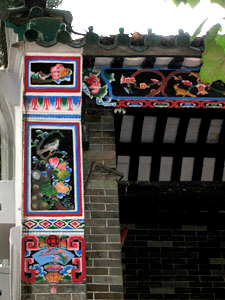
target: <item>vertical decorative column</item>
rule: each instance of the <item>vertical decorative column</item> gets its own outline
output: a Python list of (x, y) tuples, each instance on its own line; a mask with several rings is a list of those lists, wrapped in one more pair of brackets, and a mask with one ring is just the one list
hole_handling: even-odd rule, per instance
[[(82, 57), (78, 50), (75, 54), (61, 53), (55, 54), (45, 48), (38, 56), (35, 52), (25, 52), (24, 101), (23, 119), (24, 123), (24, 152), (23, 197), (23, 225), (21, 278), (26, 287), (30, 286), (30, 294), (37, 293), (36, 299), (47, 299), (46, 294), (64, 293), (69, 294), (68, 299), (76, 299), (71, 296), (74, 292), (73, 284), (85, 282), (84, 218), (82, 176), (81, 110), (81, 79)], [(42, 288), (38, 289), (38, 284), (44, 284)], [(67, 284), (67, 289), (62, 287)], [(62, 299), (67, 300), (67, 296)]]

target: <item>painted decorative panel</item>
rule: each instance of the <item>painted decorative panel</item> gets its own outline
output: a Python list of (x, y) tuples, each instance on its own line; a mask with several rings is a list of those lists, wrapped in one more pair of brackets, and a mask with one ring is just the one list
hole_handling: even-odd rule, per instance
[(25, 109), (25, 113), (43, 113), (50, 114), (54, 112), (59, 114), (64, 113), (73, 113), (79, 110), (80, 110), (81, 102), (81, 97), (77, 96), (65, 97), (60, 97), (50, 96), (46, 97), (40, 96), (26, 96), (25, 99), (24, 103)]
[(23, 233), (28, 233), (28, 234), (32, 233), (49, 232), (58, 232), (62, 234), (63, 233), (70, 233), (76, 231), (76, 233), (84, 233), (84, 219), (54, 219), (35, 219), (31, 218), (33, 219), (27, 219), (23, 221)]
[(121, 69), (101, 68), (100, 70), (88, 68), (83, 70), (83, 82), (82, 86), (83, 92), (91, 98), (95, 98), (97, 104), (109, 107), (121, 108), (126, 107), (202, 107), (225, 108), (225, 87), (221, 80), (211, 84), (202, 82), (199, 75), (198, 71), (194, 70), (175, 70), (138, 69), (128, 68)]
[(68, 93), (72, 94), (77, 93), (81, 93), (81, 57), (73, 57), (41, 56), (27, 56), (25, 59), (25, 93), (35, 93), (36, 95), (39, 93)]
[(25, 172), (24, 179), (24, 216), (73, 216), (82, 217), (83, 213), (82, 196), (81, 164), (80, 141), (80, 123), (71, 123), (31, 122), (25, 122), (24, 137), (25, 144), (24, 159), (24, 168)]
[(85, 278), (85, 263), (84, 240), (82, 236), (76, 235), (47, 235), (43, 233), (42, 235), (27, 235), (22, 238), (22, 262), (21, 277), (24, 282), (29, 283), (50, 283), (51, 288), (55, 288), (56, 285), (61, 282), (82, 282)]

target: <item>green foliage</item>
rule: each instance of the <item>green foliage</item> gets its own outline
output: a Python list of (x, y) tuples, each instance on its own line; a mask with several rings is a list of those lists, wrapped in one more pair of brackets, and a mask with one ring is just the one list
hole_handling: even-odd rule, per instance
[(200, 71), (200, 75), (203, 82), (207, 82), (211, 83), (218, 80), (225, 82), (225, 53), (223, 48), (215, 43), (215, 45), (210, 44), (205, 51), (202, 56), (203, 64)]
[(205, 23), (208, 19), (207, 17), (198, 27), (195, 31), (193, 35), (191, 36), (190, 41), (191, 42), (199, 35)]
[[(193, 8), (194, 7), (201, 2), (199, 1), (201, 0), (172, 0), (177, 6), (181, 4), (181, 3), (188, 4)], [(211, 0), (211, 3), (216, 3), (225, 8), (225, 0)]]
[(225, 35), (217, 35), (215, 39), (216, 40), (216, 44), (219, 45), (225, 49)]
[(207, 35), (204, 40), (205, 46), (205, 50), (202, 56), (203, 64), (200, 71), (200, 75), (203, 82), (207, 82), (211, 83), (218, 80), (225, 82), (225, 36), (223, 35), (218, 35), (219, 30), (221, 29), (221, 25), (219, 24), (215, 24), (209, 31)]
[(211, 0), (211, 3), (216, 3), (223, 7), (224, 9), (225, 7), (225, 0)]
[(191, 7), (195, 7), (200, 1), (201, 0), (173, 0), (173, 1), (177, 6), (181, 4), (182, 3), (186, 4), (190, 4)]
[(57, 196), (57, 190), (52, 186), (50, 181), (49, 181), (45, 183), (43, 183), (40, 187), (40, 191), (41, 189), (42, 194), (50, 197), (53, 195), (53, 196)]
[[(216, 24), (210, 29), (204, 39), (205, 50), (202, 55), (202, 59), (203, 63), (200, 72), (201, 80), (205, 83), (211, 83), (218, 80), (225, 82), (225, 35), (219, 35), (219, 31), (221, 30), (221, 24)], [(194, 8), (201, 0), (172, 0), (177, 6), (181, 3), (190, 4)], [(200, 34), (203, 27), (207, 19), (201, 23), (195, 31), (190, 40), (192, 41)], [(221, 7), (225, 8), (225, 0), (211, 0), (211, 3), (218, 3)]]

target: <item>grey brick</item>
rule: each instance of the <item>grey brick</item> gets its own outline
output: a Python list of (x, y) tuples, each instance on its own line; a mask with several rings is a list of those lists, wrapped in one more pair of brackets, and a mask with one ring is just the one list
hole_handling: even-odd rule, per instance
[(106, 188), (105, 190), (105, 194), (108, 196), (114, 195), (118, 195), (118, 189), (117, 188), (111, 189)]
[(110, 300), (119, 299), (123, 299), (123, 294), (121, 293), (95, 293), (95, 299)]
[(21, 300), (35, 300), (35, 295), (33, 294), (21, 294)]
[(95, 260), (94, 262), (94, 266), (99, 267), (104, 267), (102, 266), (109, 267), (120, 267), (121, 265), (121, 261), (119, 260), (113, 259), (115, 260)]
[(121, 275), (122, 277), (122, 268), (112, 268), (108, 270), (110, 271), (110, 275), (114, 276), (115, 275)]
[(57, 293), (63, 294), (64, 293), (86, 293), (86, 284), (79, 284), (75, 283), (77, 284), (61, 284), (57, 286)]
[(173, 288), (152, 288), (150, 289), (152, 294), (175, 294), (175, 289)]
[(113, 292), (119, 292), (123, 293), (124, 287), (123, 289), (123, 285), (110, 285), (110, 291)]
[(93, 219), (86, 220), (86, 226), (91, 226), (96, 227), (94, 226), (102, 227), (106, 227), (106, 220), (94, 219)]
[(119, 228), (115, 227), (91, 227), (91, 234), (116, 234), (120, 235), (120, 233)]
[(87, 295), (85, 294), (73, 294), (70, 296), (72, 296), (71, 300), (86, 300), (87, 299)]
[[(87, 270), (87, 274), (90, 275), (108, 275), (109, 273), (109, 272), (107, 268), (98, 268), (94, 267), (96, 268), (88, 268)], [(117, 275), (119, 274), (114, 274)]]
[(118, 219), (114, 219), (116, 220), (107, 220), (107, 224), (108, 226), (112, 226), (119, 227), (119, 223), (120, 224)]
[(85, 192), (86, 195), (105, 195), (105, 191), (104, 188), (96, 189), (98, 188), (92, 189), (93, 188), (88, 188)]
[(85, 209), (87, 210), (96, 211), (105, 211), (106, 209), (106, 208), (105, 204), (97, 204), (93, 203), (95, 204), (91, 203), (91, 204), (89, 203), (85, 205)]
[(99, 218), (110, 219), (114, 219), (119, 217), (119, 216), (118, 212), (101, 212), (93, 211), (95, 212), (91, 212), (91, 217), (94, 218)]
[(91, 180), (89, 184), (89, 185), (90, 188), (103, 189), (101, 188), (106, 189), (110, 189), (117, 188), (118, 186), (118, 185), (116, 181), (112, 181), (108, 180), (110, 181), (98, 180)]
[[(36, 296), (35, 300), (71, 300), (71, 294), (36, 294)], [(25, 300), (24, 298), (23, 300)]]
[(103, 250), (104, 251), (86, 251), (86, 255), (88, 259), (95, 258), (108, 258), (108, 252)]
[(109, 291), (109, 287), (108, 285), (98, 284), (89, 284), (87, 285), (87, 289), (90, 293), (90, 291), (94, 291), (101, 292), (99, 291), (107, 292)]
[(121, 276), (97, 276), (93, 278), (94, 282), (95, 283), (99, 283), (112, 284), (116, 285), (119, 284), (123, 285), (122, 278)]
[(171, 247), (173, 246), (173, 242), (171, 241), (148, 241), (148, 247)]
[(182, 228), (182, 230), (187, 231), (205, 231), (207, 230), (207, 226), (191, 225), (183, 225)]
[(117, 205), (119, 200), (118, 197), (119, 196), (90, 196), (90, 201), (93, 203), (106, 203), (111, 204), (115, 203)]
[(107, 240), (109, 242), (118, 242), (119, 244), (120, 240), (120, 235), (118, 234), (113, 234), (115, 235), (111, 234), (113, 235), (108, 235)]
[(106, 204), (106, 211), (119, 211), (119, 207), (118, 203), (116, 204)]

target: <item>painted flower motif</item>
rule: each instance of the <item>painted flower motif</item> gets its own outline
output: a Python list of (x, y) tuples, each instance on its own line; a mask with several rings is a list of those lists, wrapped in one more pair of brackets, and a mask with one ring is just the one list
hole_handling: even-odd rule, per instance
[(37, 170), (33, 170), (32, 173), (32, 178), (35, 180), (40, 180), (41, 176), (41, 171)]
[(46, 164), (46, 167), (49, 172), (50, 170), (54, 169), (53, 165), (49, 164)]
[(100, 81), (98, 77), (95, 75), (91, 73), (90, 77), (84, 77), (84, 80), (90, 85), (89, 88), (90, 90), (91, 88), (91, 93), (96, 94), (100, 93), (99, 92), (100, 87), (101, 85), (100, 86)]
[(63, 182), (58, 181), (55, 185), (55, 187), (58, 193), (65, 194), (68, 192), (69, 192), (69, 188), (67, 184), (66, 186)]
[(66, 252), (62, 249), (59, 249), (55, 252), (60, 253), (64, 253)]
[(60, 77), (66, 77), (69, 73), (69, 69), (65, 68), (61, 69), (60, 73)]
[(53, 80), (57, 83), (58, 83), (59, 85), (62, 80), (66, 80), (69, 81), (71, 73), (72, 73), (70, 69), (64, 67), (63, 64), (56, 64), (56, 65), (50, 68), (51, 75)]
[(159, 83), (159, 80), (155, 79), (152, 79), (150, 80), (154, 83)]
[(191, 86), (192, 84), (192, 82), (188, 80), (182, 80), (182, 83), (187, 86)]
[(61, 258), (57, 256), (53, 258), (56, 260), (59, 260)]
[(61, 163), (58, 165), (58, 169), (62, 170), (66, 170), (67, 168), (66, 163)]
[(52, 168), (56, 169), (59, 163), (59, 158), (57, 157), (51, 157), (50, 159), (49, 157), (49, 163), (54, 167)]
[(136, 81), (137, 80), (133, 77), (126, 77), (123, 75), (122, 75), (120, 80), (120, 84), (125, 84), (123, 83), (130, 84), (134, 84)]
[(52, 74), (52, 79), (56, 81), (57, 80), (59, 80), (61, 76), (60, 75), (60, 74), (64, 68), (65, 67), (61, 64), (56, 64), (55, 66), (50, 68), (51, 76)]
[(145, 83), (140, 83), (140, 89), (144, 89), (148, 88), (148, 85)]
[(206, 87), (211, 85), (211, 83), (206, 83), (202, 82), (201, 78), (199, 76), (197, 79), (198, 84), (202, 84), (206, 86)]
[(200, 95), (205, 95), (209, 93), (205, 90), (206, 86), (205, 84), (198, 84), (197, 86), (198, 90), (197, 94)]

